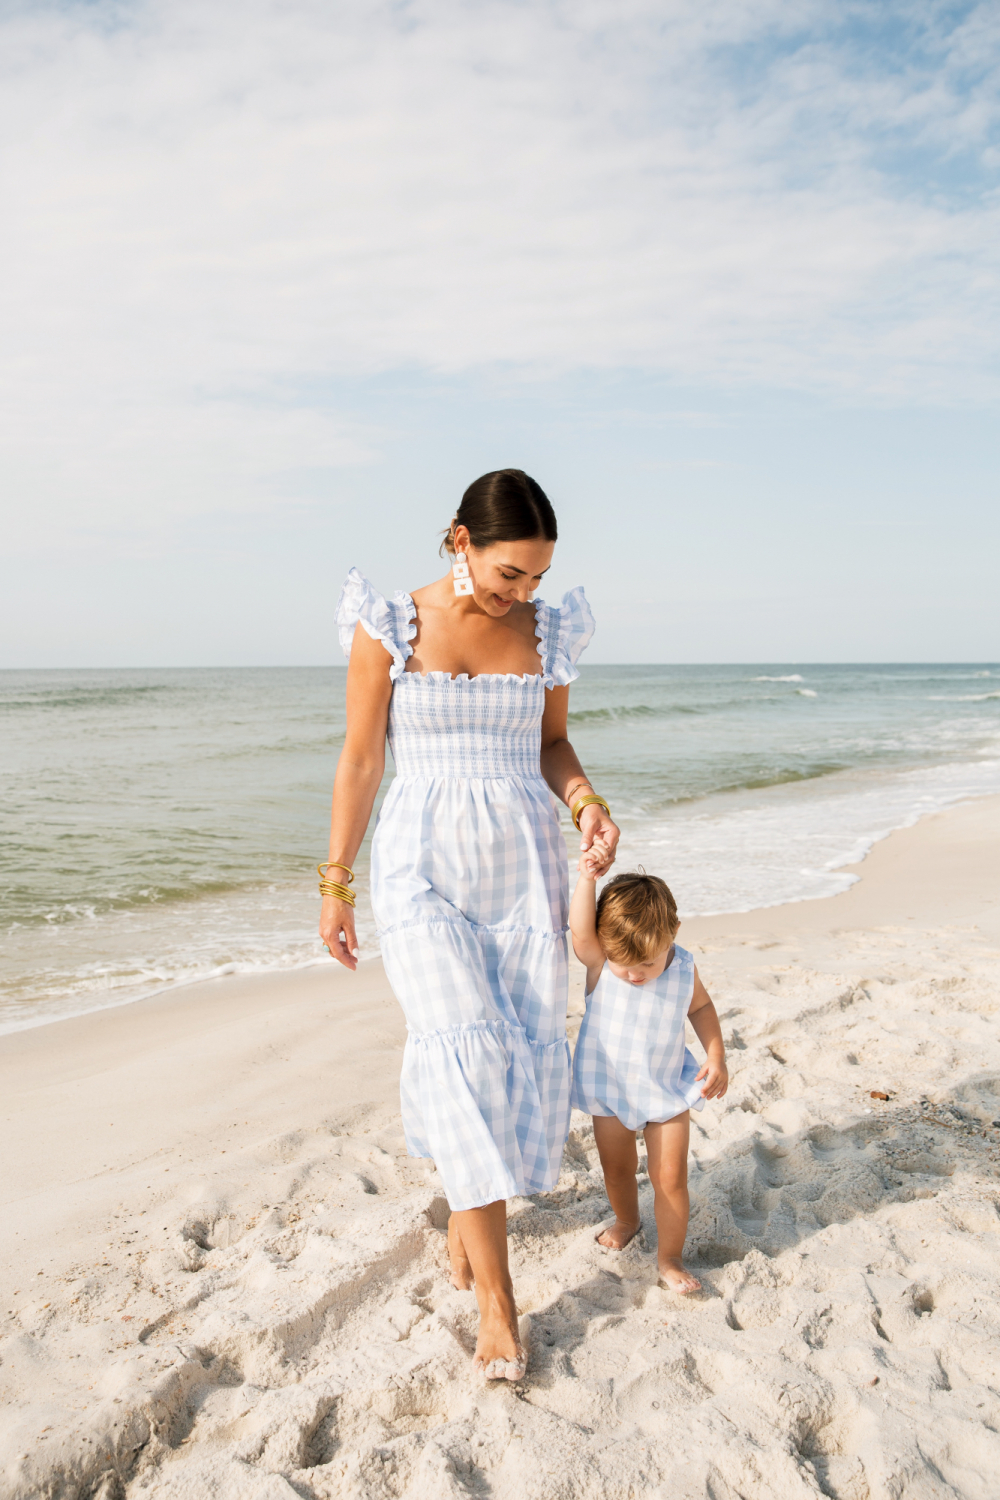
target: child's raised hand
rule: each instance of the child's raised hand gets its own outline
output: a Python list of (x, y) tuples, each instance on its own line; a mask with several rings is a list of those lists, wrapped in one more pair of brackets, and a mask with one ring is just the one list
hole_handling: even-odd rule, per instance
[(727, 1093), (729, 1083), (728, 1070), (724, 1061), (720, 1060), (716, 1061), (708, 1059), (696, 1076), (696, 1081), (705, 1080), (701, 1095), (707, 1100), (723, 1097)]
[(599, 838), (595, 838), (593, 844), (580, 858), (578, 862), (578, 872), (583, 878), (596, 881), (610, 864), (610, 847)]

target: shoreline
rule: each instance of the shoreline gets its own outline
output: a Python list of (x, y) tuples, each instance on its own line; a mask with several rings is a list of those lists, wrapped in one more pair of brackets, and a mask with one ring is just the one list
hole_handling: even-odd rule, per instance
[[(932, 809), (882, 833), (874, 834), (860, 859), (833, 867), (829, 873), (850, 875), (851, 883), (842, 890), (821, 896), (805, 895), (761, 906), (745, 907), (684, 917), (685, 930), (713, 931), (719, 923), (730, 927), (735, 919), (746, 918), (749, 922), (767, 912), (781, 912), (800, 906), (822, 906), (826, 903), (842, 901), (870, 871), (872, 853), (888, 841), (927, 822), (966, 807), (1000, 802), (1000, 794), (987, 793), (979, 796), (959, 799), (945, 807)], [(157, 989), (125, 996), (109, 1002), (23, 1020), (0, 1022), (0, 1039), (22, 1032), (155, 1001), (165, 996), (229, 981), (283, 980), (327, 965), (322, 955), (314, 955), (294, 964), (257, 967), (166, 981)], [(379, 960), (378, 952), (363, 954), (360, 962), (365, 963)]]
[(816, 933), (899, 921), (928, 923), (970, 919), (985, 924), (1000, 940), (1000, 862), (996, 857), (996, 840), (1000, 822), (1000, 794), (969, 799), (930, 813), (875, 840), (862, 860), (838, 868), (857, 877), (847, 889), (830, 896), (789, 901), (776, 906), (690, 918), (684, 925), (708, 941), (719, 934), (766, 930)]
[[(613, 1260), (594, 1245), (594, 1227), (608, 1213), (587, 1118), (576, 1114), (557, 1190), (508, 1205), (518, 1301), (535, 1326), (530, 1395), (475, 1390), (467, 1377), (473, 1308), (443, 1277), (446, 1206), (431, 1164), (406, 1157), (398, 1113), (398, 1073), (406, 1026), (376, 959), (352, 976), (336, 967), (222, 977), (0, 1036), (4, 1213), (0, 1230), (0, 1493), (17, 1500), (48, 1492), (90, 1496), (113, 1469), (108, 1495), (176, 1500), (191, 1494), (381, 1498), (382, 1451), (399, 1467), (401, 1493), (430, 1500), (450, 1492), (434, 1453), (468, 1451), (500, 1500), (520, 1493), (539, 1464), (569, 1485), (578, 1462), (594, 1471), (593, 1492), (663, 1492), (685, 1500), (714, 1488), (774, 1500), (816, 1493), (888, 1495), (889, 1473), (919, 1473), (932, 1461), (957, 1495), (984, 1495), (999, 1455), (1000, 1397), (975, 1406), (1000, 1379), (985, 1350), (1000, 1343), (991, 1290), (1000, 1274), (1000, 949), (1000, 795), (934, 813), (876, 843), (856, 871), (862, 878), (839, 895), (684, 922), (680, 941), (693, 949), (722, 1021), (734, 1079), (728, 1098), (693, 1121), (689, 1245), (706, 1297), (689, 1304), (657, 1288), (648, 1188), (642, 1187), (645, 1237)], [(807, 1452), (795, 1446), (791, 1389), (818, 1435)], [(953, 1444), (973, 1454), (968, 1488), (949, 1453)], [(569, 1020), (580, 1012), (580, 969), (573, 965)], [(642, 1442), (621, 1444), (622, 1421)]]

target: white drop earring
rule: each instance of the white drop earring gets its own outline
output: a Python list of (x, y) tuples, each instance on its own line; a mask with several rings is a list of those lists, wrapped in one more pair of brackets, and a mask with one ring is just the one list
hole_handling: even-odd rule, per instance
[(473, 585), (470, 575), (466, 554), (461, 552), (456, 554), (455, 561), (452, 568), (453, 576), (453, 586), (456, 596), (473, 595)]

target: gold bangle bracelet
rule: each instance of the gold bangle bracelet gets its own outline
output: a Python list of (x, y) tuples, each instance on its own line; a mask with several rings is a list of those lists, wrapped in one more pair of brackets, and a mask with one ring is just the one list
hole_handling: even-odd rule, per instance
[(329, 896), (342, 901), (354, 907), (356, 903), (355, 894), (345, 885), (338, 882), (322, 880), (319, 885), (320, 894), (325, 897)]
[(590, 794), (582, 797), (573, 804), (570, 810), (575, 827), (580, 830), (579, 814), (587, 805), (598, 805), (602, 806), (610, 818), (610, 809), (604, 798), (596, 794)]
[(329, 878), (324, 875), (324, 871), (332, 867), (341, 869), (347, 872), (347, 884), (353, 883), (355, 877), (352, 869), (345, 864), (335, 861), (329, 861), (317, 866), (317, 871), (321, 878)]

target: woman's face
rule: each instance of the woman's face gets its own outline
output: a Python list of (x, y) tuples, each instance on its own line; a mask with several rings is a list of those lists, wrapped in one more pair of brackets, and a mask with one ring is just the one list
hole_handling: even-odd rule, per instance
[(454, 540), (457, 552), (466, 552), (476, 604), (488, 614), (497, 618), (504, 617), (516, 601), (528, 602), (551, 563), (555, 544), (540, 537), (499, 543), (479, 549), (472, 547), (467, 528), (460, 526), (456, 528)]

